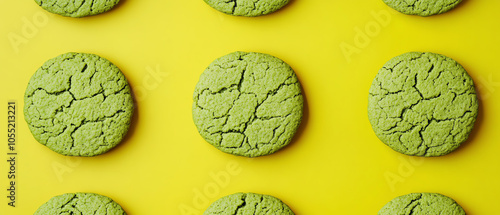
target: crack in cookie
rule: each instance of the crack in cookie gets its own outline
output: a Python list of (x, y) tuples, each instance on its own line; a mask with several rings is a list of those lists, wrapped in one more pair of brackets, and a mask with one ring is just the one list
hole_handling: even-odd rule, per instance
[(103, 13), (111, 10), (114, 6), (118, 4), (120, 0), (67, 0), (35, 0), (36, 3), (44, 9), (52, 13), (61, 15), (63, 16), (79, 18), (82, 17), (95, 15)]
[(122, 208), (118, 203), (114, 202), (111, 198), (97, 194), (91, 193), (69, 193), (53, 197), (47, 202), (41, 206), (33, 215), (63, 215), (70, 214), (93, 215), (99, 214), (100, 215), (126, 215), (125, 211)]
[(237, 193), (230, 195), (226, 196), (219, 199), (210, 205), (208, 209), (203, 213), (204, 215), (223, 214), (229, 215), (246, 214), (252, 214), (259, 215), (270, 214), (293, 215), (295, 214), (292, 211), (287, 205), (277, 198), (272, 196), (252, 193)]
[(232, 15), (237, 16), (243, 16), (252, 17), (265, 15), (276, 11), (288, 4), (290, 0), (204, 0), (208, 5), (221, 12)]
[(378, 215), (383, 215), (406, 214), (412, 215), (437, 214), (446, 214), (461, 215), (465, 215), (465, 212), (461, 206), (456, 202), (452, 199), (446, 196), (440, 194), (434, 193), (413, 193), (397, 197), (392, 200), (383, 207), (378, 213)]
[(456, 7), (463, 0), (383, 0), (385, 4), (398, 11), (405, 14), (410, 15), (428, 16), (440, 14), (444, 13)]

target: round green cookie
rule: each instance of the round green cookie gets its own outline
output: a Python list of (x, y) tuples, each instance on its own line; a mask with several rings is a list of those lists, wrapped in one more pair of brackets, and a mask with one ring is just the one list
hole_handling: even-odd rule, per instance
[(237, 16), (241, 16), (252, 17), (264, 15), (274, 12), (278, 10), (284, 6), (289, 3), (290, 0), (204, 0), (208, 5), (221, 12), (232, 15)]
[(202, 214), (207, 215), (219, 214), (230, 215), (245, 214), (260, 215), (274, 214), (285, 215), (294, 215), (291, 209), (284, 203), (280, 200), (272, 196), (250, 193), (237, 193), (230, 195), (226, 196), (219, 199), (210, 205), (208, 209)]
[(133, 111), (133, 102), (129, 85), (125, 77), (117, 67), (107, 60), (94, 54), (74, 53), (67, 53), (46, 61), (35, 73), (28, 84), (24, 98), (24, 115), (32, 134), (37, 141), (58, 153), (71, 156), (95, 156), (106, 152), (117, 145), (127, 133), (130, 124)]
[(71, 214), (86, 215), (126, 215), (125, 211), (123, 210), (121, 206), (108, 197), (97, 194), (91, 193), (69, 193), (54, 197), (40, 207), (33, 215), (67, 215)]
[(63, 16), (79, 18), (82, 17), (95, 15), (103, 13), (111, 10), (114, 6), (118, 4), (120, 0), (35, 0), (36, 3), (44, 9), (52, 13), (61, 15)]
[(410, 15), (429, 16), (444, 13), (452, 9), (459, 4), (463, 0), (383, 0), (385, 4), (398, 11), (405, 14)]
[(281, 60), (270, 55), (259, 53), (253, 53), (235, 52), (222, 57), (211, 63), (201, 76), (194, 92), (193, 113), (193, 119), (201, 136), (208, 142), (223, 152), (248, 157), (254, 157), (272, 154), (288, 144), (291, 140), (300, 124), (303, 112), (303, 99), (298, 79), (290, 66)]
[(422, 156), (439, 156), (447, 154), (459, 147), (468, 137), (474, 125), (478, 112), (478, 102), (473, 81), (462, 66), (452, 59), (440, 54), (412, 52), (395, 57), (386, 63), (376, 76), (369, 91), (368, 116), (373, 129), (379, 139), (394, 150), (407, 155)]
[(432, 193), (414, 193), (406, 195), (397, 197), (392, 200), (383, 207), (378, 213), (378, 215), (409, 215), (407, 214), (416, 215), (436, 215), (440, 214), (447, 215), (465, 215), (465, 212), (461, 206), (457, 204), (454, 200), (446, 196), (440, 194)]

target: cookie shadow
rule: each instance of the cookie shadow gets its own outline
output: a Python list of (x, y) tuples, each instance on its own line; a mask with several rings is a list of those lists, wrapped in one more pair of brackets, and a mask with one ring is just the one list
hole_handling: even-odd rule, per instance
[(464, 7), (469, 4), (470, 1), (468, 0), (462, 0), (462, 2), (457, 5), (456, 6), (455, 8), (450, 11), (459, 10), (463, 7)]
[(468, 0), (462, 0), (462, 2), (457, 5), (452, 9), (446, 12), (440, 14), (434, 15), (436, 16), (440, 16), (444, 14), (451, 14), (459, 11), (462, 10), (463, 7), (466, 7), (470, 1)]
[(287, 8), (291, 7), (293, 7), (291, 6), (295, 4), (297, 0), (290, 0), (289, 3), (282, 7), (279, 11), (283, 10), (287, 10)]
[(288, 8), (292, 7), (295, 3), (298, 0), (290, 0), (289, 3), (284, 6), (278, 10), (274, 12), (261, 16), (255, 17), (249, 17), (251, 18), (268, 17), (275, 16), (280, 15), (278, 14), (288, 11), (286, 10), (290, 10)]
[(116, 5), (109, 11), (107, 12), (109, 12), (113, 11), (122, 7), (124, 3), (125, 5), (125, 3), (129, 1), (127, 0), (120, 0), (120, 2)]

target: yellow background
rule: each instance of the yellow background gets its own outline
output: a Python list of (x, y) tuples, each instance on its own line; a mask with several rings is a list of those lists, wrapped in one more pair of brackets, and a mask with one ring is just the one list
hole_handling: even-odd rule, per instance
[[(500, 1), (484, 0), (464, 0), (460, 6), (446, 14), (425, 18), (397, 13), (379, 0), (334, 1), (322, 0), (295, 0), (278, 12), (263, 17), (249, 18), (228, 16), (213, 9), (200, 0), (124, 0), (112, 11), (98, 16), (76, 19), (47, 13), (32, 0), (0, 1), (0, 63), (1, 67), (0, 92), (0, 214), (13, 215), (33, 214), (39, 206), (54, 196), (69, 192), (93, 192), (109, 196), (123, 206), (128, 214), (201, 214), (215, 199), (237, 192), (256, 192), (275, 196), (287, 203), (297, 215), (328, 214), (373, 214), (394, 197), (413, 192), (438, 192), (452, 197), (471, 215), (499, 214), (497, 205), (500, 198), (500, 73), (498, 65), (500, 54)], [(222, 153), (204, 141), (197, 132), (191, 117), (192, 94), (200, 74), (214, 59), (237, 50), (269, 53), (284, 60), (293, 67), (302, 84), (306, 100), (305, 117), (291, 145), (273, 155), (250, 159)], [(367, 118), (367, 95), (372, 80), (384, 63), (393, 57), (409, 51), (429, 51), (447, 55), (462, 64), (474, 80), (480, 97), (480, 113), (474, 129), (468, 141), (451, 155), (435, 158), (413, 158), (399, 154), (381, 143), (374, 134)], [(22, 115), (24, 90), (31, 76), (46, 60), (69, 51), (95, 53), (110, 60), (122, 70), (136, 94), (137, 104), (132, 126), (125, 140), (115, 149), (103, 155), (89, 158), (69, 158), (55, 153), (34, 140)], [(10, 98), (18, 101), (18, 180), (16, 208), (7, 207), (7, 137), (7, 102)], [(345, 54), (340, 47), (347, 44), (357, 49), (355, 53)], [(384, 23), (376, 18), (373, 13), (388, 15)], [(10, 40), (22, 37), (24, 43), (14, 44)], [(363, 41), (359, 38), (365, 33), (371, 34)], [(33, 23), (35, 29), (26, 27)]]

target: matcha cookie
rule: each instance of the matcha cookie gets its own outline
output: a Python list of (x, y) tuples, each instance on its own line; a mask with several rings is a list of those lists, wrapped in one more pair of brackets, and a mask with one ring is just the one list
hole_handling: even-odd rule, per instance
[(114, 6), (118, 4), (120, 0), (35, 0), (36, 3), (44, 9), (52, 13), (61, 15), (63, 16), (80, 18), (81, 17), (90, 16), (100, 14), (111, 10)]
[(259, 53), (253, 53), (235, 52), (222, 57), (211, 63), (201, 76), (194, 92), (192, 110), (194, 123), (202, 137), (208, 142), (223, 152), (248, 157), (254, 157), (272, 154), (288, 144), (291, 140), (300, 124), (303, 112), (303, 99), (299, 81), (291, 67), (281, 60), (270, 55)]
[(211, 204), (207, 210), (202, 214), (207, 215), (217, 214), (232, 215), (243, 214), (262, 215), (271, 214), (290, 215), (294, 215), (291, 209), (284, 203), (280, 200), (272, 196), (250, 193), (238, 193), (223, 197)]
[(107, 60), (94, 54), (74, 53), (67, 53), (46, 61), (30, 79), (24, 97), (24, 115), (32, 134), (37, 141), (58, 153), (71, 156), (95, 156), (106, 152), (117, 145), (127, 133), (130, 124), (133, 111), (133, 102), (129, 85), (125, 77), (117, 67)]
[(459, 205), (452, 199), (446, 196), (440, 194), (432, 193), (414, 193), (398, 197), (395, 198), (385, 205), (378, 213), (378, 215), (405, 215), (409, 214), (414, 215), (427, 215), (431, 214), (436, 215), (440, 214), (453, 215), (465, 215), (465, 212), (460, 205)]
[(468, 137), (474, 125), (478, 112), (478, 102), (473, 81), (462, 66), (452, 59), (440, 54), (412, 52), (395, 57), (386, 63), (376, 76), (369, 91), (368, 116), (373, 129), (379, 139), (394, 150), (407, 155), (422, 156), (439, 156), (448, 154), (460, 146)]
[(398, 11), (405, 14), (410, 15), (429, 16), (444, 13), (452, 9), (459, 4), (463, 0), (383, 0), (385, 4)]
[(204, 0), (208, 5), (221, 12), (232, 15), (237, 16), (241, 16), (252, 17), (264, 15), (274, 12), (278, 10), (284, 6), (289, 3), (290, 0)]
[(97, 194), (89, 193), (69, 193), (54, 197), (40, 207), (33, 215), (67, 215), (71, 214), (88, 215), (127, 215), (124, 211), (121, 206), (108, 197)]

